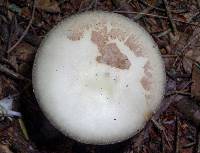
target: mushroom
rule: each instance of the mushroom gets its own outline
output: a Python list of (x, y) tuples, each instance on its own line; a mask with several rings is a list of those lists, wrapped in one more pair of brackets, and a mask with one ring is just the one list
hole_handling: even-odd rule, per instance
[(75, 15), (66, 19), (56, 26), (49, 32), (39, 48), (35, 58), (33, 70), (33, 84), (34, 92), (38, 102), (44, 113), (51, 123), (65, 135), (80, 142), (88, 144), (111, 144), (123, 141), (133, 136), (141, 130), (154, 112), (158, 109), (164, 93), (165, 77), (165, 72), (162, 60), (157, 46), (149, 34), (138, 24), (123, 16), (113, 13), (96, 11), (92, 12), (88, 12)]

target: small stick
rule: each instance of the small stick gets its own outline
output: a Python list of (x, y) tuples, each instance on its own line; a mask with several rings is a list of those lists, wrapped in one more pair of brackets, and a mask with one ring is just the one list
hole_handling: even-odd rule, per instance
[(170, 9), (169, 8), (166, 0), (163, 0), (163, 2), (165, 6), (166, 12), (169, 19), (170, 23), (172, 27), (172, 29), (175, 35), (177, 33), (177, 29), (175, 24), (172, 19), (172, 15)]
[[(147, 13), (152, 10), (154, 9), (151, 7), (147, 7), (146, 9), (142, 10), (142, 12), (140, 13)], [(142, 16), (143, 18), (144, 14), (137, 14), (134, 18), (134, 20), (139, 20)]]
[(8, 65), (13, 69), (16, 70), (15, 66), (7, 59), (2, 57), (0, 59), (0, 63), (2, 63)]
[(163, 58), (177, 58), (178, 55), (162, 55)]
[(180, 138), (179, 140), (180, 134), (180, 129), (179, 124), (180, 126), (180, 121), (177, 115), (176, 120), (176, 131), (175, 144), (175, 153), (179, 153), (180, 151)]
[(170, 143), (166, 133), (164, 127), (153, 118), (151, 120), (156, 127), (161, 131), (164, 137), (167, 142), (168, 145), (171, 150), (172, 150), (172, 147)]
[(23, 121), (20, 117), (18, 120), (18, 121), (23, 134), (26, 140), (29, 140), (29, 136), (27, 130)]
[(127, 14), (139, 14), (152, 17), (164, 19), (168, 19), (168, 17), (154, 14), (146, 13), (134, 11), (116, 11), (118, 10), (112, 12), (116, 13)]
[(191, 142), (191, 143), (186, 144), (181, 147), (183, 148), (188, 148), (193, 147), (196, 143), (195, 142)]
[[(165, 151), (164, 144), (163, 145), (165, 137), (164, 130), (164, 128), (161, 124), (160, 126), (160, 122), (159, 124), (153, 117), (151, 120), (156, 127), (157, 127), (160, 132), (159, 132), (161, 137), (161, 141), (162, 145), (161, 143), (162, 151), (161, 149), (162, 153), (166, 152)], [(166, 140), (167, 140), (167, 139), (166, 138)], [(169, 143), (168, 142), (168, 144), (169, 144)]]
[(179, 95), (192, 96), (191, 93), (192, 92), (180, 91), (174, 91), (170, 92), (166, 94), (165, 93), (165, 97), (168, 97), (174, 95)]
[[(129, 14), (140, 14), (151, 17), (163, 19), (168, 19), (168, 17), (154, 14), (140, 12), (134, 11), (119, 11), (115, 10), (117, 11), (113, 11), (114, 13)], [(172, 18), (173, 21), (182, 23), (191, 25), (195, 26), (200, 27), (200, 26), (194, 23), (187, 22), (182, 20)]]
[(166, 35), (171, 32), (171, 29), (167, 29), (167, 30), (162, 32), (157, 35), (158, 38)]
[(35, 10), (35, 0), (33, 2), (33, 4), (32, 15), (27, 27), (26, 28), (22, 35), (21, 36), (15, 44), (7, 50), (8, 55), (13, 49), (15, 49), (16, 46), (19, 45), (20, 41), (21, 42), (28, 32), (32, 24), (34, 18)]
[[(140, 2), (147, 6), (152, 7), (156, 10), (163, 12), (167, 11), (166, 10), (152, 5), (147, 2), (144, 0), (139, 0)], [(171, 12), (176, 14), (181, 13), (183, 13), (187, 11), (185, 10), (177, 10), (179, 11), (175, 10), (171, 10)]]
[(23, 76), (22, 75), (15, 72), (9, 69), (5, 66), (0, 64), (0, 72), (1, 72), (15, 79), (22, 80), (29, 80)]

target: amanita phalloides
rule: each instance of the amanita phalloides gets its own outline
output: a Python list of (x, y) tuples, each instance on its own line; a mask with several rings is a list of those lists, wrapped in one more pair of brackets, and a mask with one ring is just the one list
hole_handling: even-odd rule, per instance
[(94, 11), (75, 15), (66, 19), (60, 23), (51, 30), (43, 41), (36, 55), (33, 70), (33, 85), (35, 94), (39, 104), (46, 116), (56, 128), (60, 130), (63, 134), (83, 143), (96, 144), (110, 144), (123, 141), (131, 137), (144, 127), (145, 124), (159, 106), (163, 96), (165, 79), (163, 63), (158, 49), (151, 37), (145, 30), (136, 23), (125, 17), (118, 14)]

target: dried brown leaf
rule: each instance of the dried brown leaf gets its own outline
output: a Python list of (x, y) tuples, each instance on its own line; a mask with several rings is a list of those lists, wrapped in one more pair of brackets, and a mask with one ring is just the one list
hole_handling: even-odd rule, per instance
[(27, 62), (32, 62), (34, 58), (35, 52), (35, 48), (30, 45), (31, 44), (25, 43), (21, 43), (15, 50), (15, 52), (11, 55), (14, 56), (15, 56), (18, 61)]
[(54, 13), (59, 13), (61, 11), (59, 5), (57, 1), (53, 0), (37, 0), (36, 3), (36, 8), (43, 10), (47, 12)]
[(70, 1), (72, 5), (75, 10), (78, 10), (82, 4), (83, 3), (84, 3), (88, 0), (72, 0)]
[(3, 153), (12, 153), (14, 152), (10, 151), (9, 147), (6, 145), (4, 145), (0, 144), (0, 152)]
[(21, 11), (20, 15), (26, 18), (30, 18), (31, 16), (31, 11), (32, 10), (28, 9), (28, 7), (25, 7), (21, 9)]
[(158, 0), (147, 0), (147, 3), (151, 5), (155, 5), (157, 1)]

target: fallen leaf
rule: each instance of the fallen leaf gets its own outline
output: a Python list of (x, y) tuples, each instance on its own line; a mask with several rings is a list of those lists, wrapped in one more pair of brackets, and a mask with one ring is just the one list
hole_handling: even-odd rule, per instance
[(59, 13), (61, 11), (59, 5), (57, 1), (53, 0), (37, 0), (36, 3), (36, 8), (43, 10), (47, 12), (54, 13)]
[(29, 7), (25, 7), (21, 9), (20, 15), (26, 18), (30, 18), (31, 17), (31, 13), (30, 9), (27, 8)]
[(84, 3), (85, 1), (89, 1), (87, 0), (72, 0), (71, 2), (72, 6), (75, 10), (79, 10), (83, 2)]
[(34, 58), (35, 52), (35, 48), (29, 44), (24, 42), (18, 45), (18, 46), (15, 50), (11, 56), (17, 57), (15, 58), (19, 61), (26, 62), (32, 62)]
[(155, 5), (157, 1), (158, 0), (147, 0), (147, 3), (151, 5)]
[(19, 73), (25, 76), (29, 73), (31, 68), (29, 64), (23, 62), (19, 65), (18, 69), (18, 73)]
[(9, 147), (6, 145), (1, 145), (0, 143), (0, 152), (3, 153), (12, 153), (14, 152), (10, 151)]
[(192, 21), (193, 18), (199, 14), (199, 11), (197, 10), (193, 10), (190, 12), (186, 12), (188, 13), (183, 14), (183, 18), (184, 17), (186, 22), (188, 22), (188, 23)]

